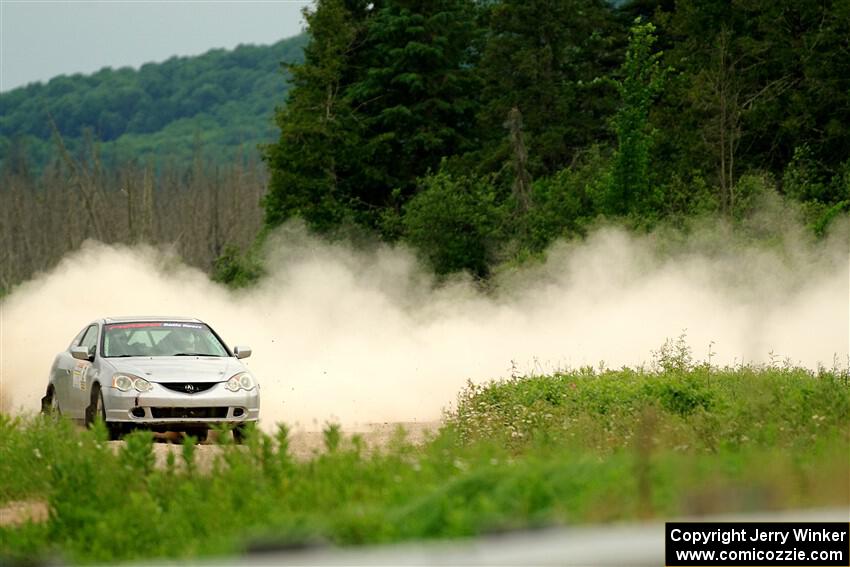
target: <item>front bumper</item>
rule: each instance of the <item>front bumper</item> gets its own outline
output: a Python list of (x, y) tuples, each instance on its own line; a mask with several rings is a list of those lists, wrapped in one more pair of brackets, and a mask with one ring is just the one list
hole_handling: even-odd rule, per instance
[(178, 424), (183, 425), (200, 425), (222, 423), (239, 423), (258, 420), (260, 403), (259, 386), (249, 391), (241, 390), (235, 393), (226, 389), (223, 383), (218, 383), (208, 390), (192, 394), (173, 391), (157, 383), (152, 383), (153, 388), (148, 392), (140, 393), (134, 390), (125, 392), (109, 387), (103, 388), (106, 421), (150, 425)]

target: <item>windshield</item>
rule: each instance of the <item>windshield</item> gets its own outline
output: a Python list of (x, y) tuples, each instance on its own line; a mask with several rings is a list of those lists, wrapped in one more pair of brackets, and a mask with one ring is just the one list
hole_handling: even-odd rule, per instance
[(200, 323), (168, 322), (141, 322), (104, 325), (103, 357), (130, 357), (134, 356), (149, 357), (172, 356), (214, 356), (218, 357), (229, 356), (226, 348), (212, 331), (205, 325)]

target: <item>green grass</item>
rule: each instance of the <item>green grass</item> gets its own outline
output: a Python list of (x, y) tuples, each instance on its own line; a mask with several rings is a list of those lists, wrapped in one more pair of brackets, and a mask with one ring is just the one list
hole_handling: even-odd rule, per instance
[(50, 503), (48, 522), (0, 529), (0, 557), (28, 560), (59, 556), (74, 562), (195, 557), (239, 552), (253, 541), (287, 544), (321, 541), (355, 544), (469, 536), (490, 531), (558, 523), (584, 523), (737, 511), (849, 505), (850, 389), (846, 372), (812, 372), (795, 368), (713, 368), (667, 352), (654, 370), (581, 370), (550, 375), (510, 379), (464, 389), (439, 432), (420, 446), (409, 443), (401, 432), (388, 447), (367, 449), (361, 439), (342, 437), (334, 426), (325, 431), (326, 450), (307, 462), (290, 457), (285, 426), (273, 437), (255, 431), (244, 448), (225, 444), (211, 473), (196, 471), (191, 444), (163, 469), (154, 468), (150, 433), (133, 433), (117, 454), (108, 447), (103, 427), (87, 432), (53, 419), (0, 417), (0, 502), (40, 497)]

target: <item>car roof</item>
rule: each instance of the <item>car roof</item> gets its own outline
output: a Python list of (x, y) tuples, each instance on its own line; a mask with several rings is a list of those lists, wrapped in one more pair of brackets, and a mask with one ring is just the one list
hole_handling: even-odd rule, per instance
[(196, 318), (176, 316), (114, 316), (112, 317), (106, 317), (102, 320), (104, 324), (135, 322), (160, 321), (180, 321), (202, 323), (202, 321)]

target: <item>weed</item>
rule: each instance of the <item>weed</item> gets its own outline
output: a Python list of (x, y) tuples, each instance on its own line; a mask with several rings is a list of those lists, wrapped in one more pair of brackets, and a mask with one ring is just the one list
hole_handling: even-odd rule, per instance
[(325, 425), (325, 451), (304, 462), (290, 455), (288, 427), (280, 425), (273, 437), (258, 430), (246, 431), (245, 445), (235, 445), (222, 429), (218, 456), (209, 474), (199, 471), (191, 438), (183, 442), (182, 466), (154, 467), (150, 433), (134, 432), (116, 454), (106, 441), (105, 427), (81, 431), (60, 418), (0, 416), (0, 502), (41, 498), (50, 504), (48, 523), (0, 527), (0, 559), (84, 562), (190, 558), (238, 552), (252, 541), (292, 544), (321, 540), (350, 544), (468, 536), (490, 531), (556, 523), (592, 522), (769, 508), (848, 505), (850, 392), (843, 372), (819, 369), (817, 373), (787, 366), (719, 368), (695, 365), (676, 342), (662, 348), (655, 370), (590, 368), (469, 385), (459, 393), (455, 410), (445, 412), (443, 428), (424, 443), (414, 446), (400, 429), (386, 446), (366, 449), (363, 438), (347, 439), (337, 423)]

